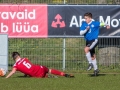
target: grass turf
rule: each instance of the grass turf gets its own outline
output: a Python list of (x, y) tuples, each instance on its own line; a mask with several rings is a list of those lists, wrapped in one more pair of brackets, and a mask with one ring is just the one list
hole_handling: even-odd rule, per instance
[(6, 77), (0, 77), (0, 90), (118, 90), (120, 87), (119, 82), (120, 84), (120, 74), (100, 74), (99, 76), (95, 77), (94, 77), (89, 74), (82, 74), (78, 73), (80, 74), (75, 73), (75, 78), (67, 78), (63, 77), (53, 78), (36, 78), (22, 77), (22, 75), (17, 73), (15, 74), (11, 77), (7, 79), (4, 78)]

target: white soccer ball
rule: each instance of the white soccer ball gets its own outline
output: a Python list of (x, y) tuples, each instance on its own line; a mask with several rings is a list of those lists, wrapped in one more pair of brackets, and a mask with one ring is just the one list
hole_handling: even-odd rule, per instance
[(4, 76), (6, 74), (6, 70), (2, 68), (0, 68), (0, 76)]

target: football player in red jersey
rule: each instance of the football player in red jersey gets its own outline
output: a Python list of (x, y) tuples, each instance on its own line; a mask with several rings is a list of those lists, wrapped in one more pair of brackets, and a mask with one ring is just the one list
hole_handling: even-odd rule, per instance
[(13, 60), (15, 60), (15, 65), (14, 63), (12, 71), (5, 77), (8, 78), (13, 75), (16, 71), (19, 71), (25, 74), (25, 75), (29, 75), (30, 77), (34, 77), (41, 78), (48, 77), (47, 73), (48, 75), (48, 73), (61, 76), (68, 77), (75, 77), (73, 75), (69, 74), (67, 74), (58, 70), (54, 69), (50, 69), (45, 66), (32, 64), (27, 58), (21, 58), (19, 53), (17, 52), (13, 52), (12, 55)]

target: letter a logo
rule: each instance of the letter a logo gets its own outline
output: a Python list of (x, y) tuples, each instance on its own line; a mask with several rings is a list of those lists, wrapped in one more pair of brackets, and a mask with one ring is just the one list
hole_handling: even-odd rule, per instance
[(58, 26), (61, 28), (65, 27), (65, 22), (60, 20), (62, 20), (62, 18), (58, 13), (55, 17), (56, 21), (52, 21), (52, 22), (51, 26), (55, 28), (58, 28)]

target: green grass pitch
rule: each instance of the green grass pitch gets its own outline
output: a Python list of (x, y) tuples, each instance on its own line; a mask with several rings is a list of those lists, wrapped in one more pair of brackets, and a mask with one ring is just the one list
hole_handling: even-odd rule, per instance
[(24, 75), (17, 73), (15, 74), (11, 77), (7, 79), (4, 78), (6, 77), (0, 77), (0, 90), (119, 90), (120, 88), (120, 74), (100, 74), (99, 76), (95, 77), (94, 77), (89, 74), (75, 73), (75, 78), (67, 78), (63, 77), (53, 78), (37, 78), (21, 77)]

